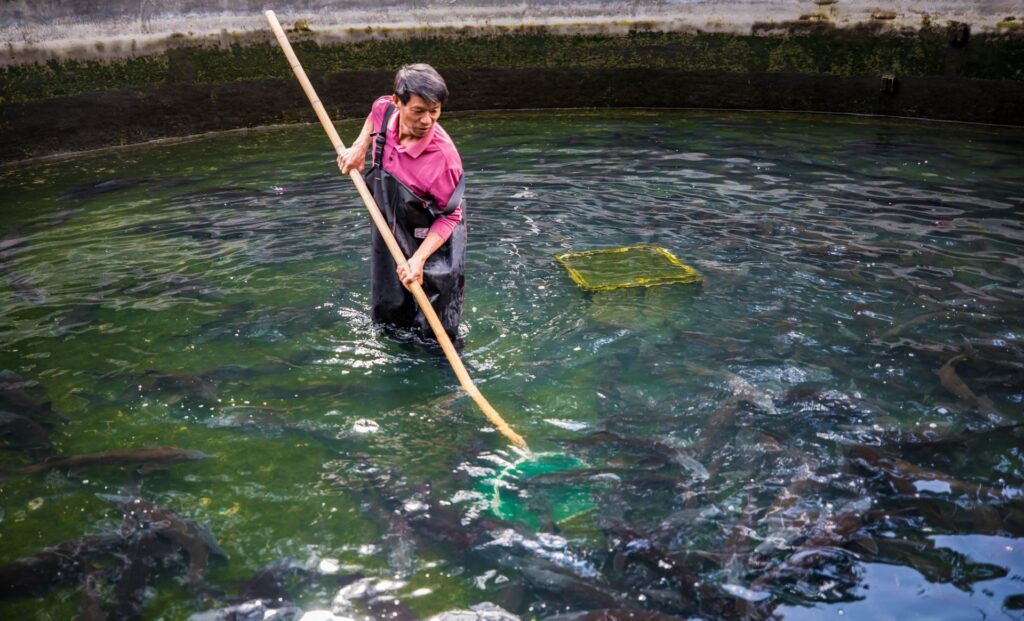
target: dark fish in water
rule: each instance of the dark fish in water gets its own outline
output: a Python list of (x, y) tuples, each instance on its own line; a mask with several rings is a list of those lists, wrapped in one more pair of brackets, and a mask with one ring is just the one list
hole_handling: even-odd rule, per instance
[(841, 557), (842, 547), (852, 542), (856, 542), (869, 551), (877, 551), (877, 546), (873, 540), (862, 532), (868, 514), (872, 506), (872, 499), (868, 497), (860, 497), (848, 502), (838, 509), (833, 515), (820, 517), (814, 527), (801, 544), (783, 561), (760, 575), (752, 582), (748, 591), (752, 593), (766, 592), (770, 585), (796, 577), (803, 577), (808, 569)]
[(520, 617), (509, 612), (503, 607), (493, 604), (485, 602), (480, 604), (473, 605), (470, 610), (451, 610), (439, 613), (428, 618), (426, 621), (520, 621)]
[(0, 565), (0, 598), (18, 597), (43, 594), (53, 587), (74, 582), (91, 566), (93, 561), (100, 559), (117, 550), (123, 542), (123, 536), (117, 532), (91, 535), (61, 543), (43, 550), (31, 556)]
[[(722, 402), (708, 417), (700, 438), (694, 447), (695, 457), (702, 462), (708, 461), (727, 444), (730, 433), (734, 433), (736, 429), (736, 423), (740, 410), (740, 403), (735, 399), (730, 398)], [(711, 470), (712, 474), (717, 471), (717, 467), (713, 464)]]
[(671, 616), (652, 611), (620, 608), (607, 608), (567, 613), (546, 617), (544, 621), (683, 621), (682, 617)]
[(714, 618), (722, 618), (727, 616), (728, 603), (723, 595), (697, 578), (696, 574), (676, 558), (660, 548), (655, 542), (618, 520), (605, 519), (600, 522), (599, 526), (611, 542), (615, 542), (615, 564), (620, 572), (624, 572), (630, 562), (637, 561), (660, 578), (670, 580), (677, 589), (680, 598), (679, 602), (684, 610), (710, 615)]
[(950, 583), (967, 592), (971, 592), (976, 583), (1006, 576), (1007, 572), (1006, 568), (966, 557), (951, 549), (937, 546), (934, 540), (912, 540), (885, 538), (879, 540), (879, 547), (871, 561), (911, 567), (932, 583)]
[[(293, 606), (292, 590), (302, 588), (314, 580), (336, 590), (365, 578), (362, 574), (321, 575), (303, 568), (298, 562), (291, 559), (283, 559), (270, 563), (259, 570), (249, 579), (239, 585), (236, 596), (226, 598), (223, 593), (205, 592), (219, 599), (226, 599), (230, 606), (196, 614), (189, 617), (191, 621), (206, 621), (241, 620), (264, 621), (264, 619), (297, 619), (294, 613), (302, 614), (299, 610)], [(383, 619), (389, 617), (377, 617)]]
[(34, 465), (10, 470), (0, 471), (0, 476), (40, 474), (52, 470), (75, 470), (97, 466), (121, 466), (140, 465), (139, 472), (144, 473), (167, 468), (175, 464), (212, 458), (210, 456), (199, 451), (181, 449), (173, 447), (157, 447), (116, 450), (54, 458)]
[(995, 410), (993, 402), (987, 397), (977, 395), (964, 383), (955, 370), (955, 364), (967, 357), (967, 353), (962, 353), (949, 359), (936, 373), (939, 377), (941, 385), (953, 394), (976, 409), (982, 415), (994, 416), (999, 419), (1003, 418)]
[(996, 440), (1010, 438), (1016, 438), (1023, 427), (1024, 423), (1018, 423), (977, 430), (969, 429), (955, 433), (944, 433), (936, 430), (906, 431), (883, 435), (881, 439), (885, 446), (906, 449), (939, 449), (948, 450), (966, 445), (970, 443), (985, 440)]
[(303, 611), (292, 604), (278, 605), (268, 603), (258, 599), (222, 608), (205, 611), (193, 614), (188, 617), (188, 621), (298, 621), (303, 615)]
[(979, 313), (968, 312), (951, 309), (944, 309), (919, 315), (905, 322), (894, 326), (882, 334), (883, 339), (895, 336), (912, 327), (925, 323), (942, 322), (950, 323), (957, 325), (970, 321), (980, 321), (996, 319), (996, 317)]
[(515, 563), (520, 564), (519, 571), (522, 576), (532, 588), (573, 606), (594, 606), (607, 608), (617, 606), (628, 599), (627, 594), (614, 590), (609, 586), (598, 584), (596, 580), (585, 580), (557, 566), (534, 559), (519, 560)]
[(191, 585), (196, 586), (202, 583), (205, 578), (211, 553), (226, 559), (224, 551), (213, 541), (209, 532), (182, 518), (171, 510), (139, 497), (106, 495), (100, 494), (100, 498), (118, 506), (124, 514), (127, 521), (131, 522), (136, 529), (143, 529), (148, 532), (155, 532), (164, 541), (168, 541), (185, 551), (189, 558), (189, 569), (185, 580)]
[(872, 447), (861, 445), (854, 445), (847, 448), (847, 456), (851, 461), (870, 472), (882, 475), (899, 494), (914, 496), (924, 492), (952, 494), (980, 500), (1021, 502), (1024, 498), (1020, 490), (1013, 488), (998, 488), (962, 481), (938, 471), (913, 464), (894, 456), (888, 455)]
[(97, 300), (93, 300), (77, 304), (57, 319), (56, 324), (59, 333), (64, 334), (74, 329), (86, 326), (94, 321), (96, 313), (101, 307), (101, 302)]
[(7, 412), (0, 411), (0, 440), (3, 444), (2, 448), (25, 451), (32, 459), (38, 461), (50, 457), (53, 453), (53, 448), (47, 431), (41, 425), (29, 418)]
[(169, 406), (188, 398), (196, 398), (207, 401), (217, 401), (219, 394), (216, 384), (200, 375), (184, 373), (165, 373), (151, 370), (146, 373), (143, 382), (143, 390), (155, 390), (166, 396), (165, 401)]
[(17, 413), (32, 419), (41, 424), (50, 425), (69, 422), (67, 418), (53, 411), (50, 401), (42, 402), (22, 390), (13, 390), (0, 387), (0, 407), (5, 407)]
[(162, 524), (155, 530), (149, 530), (152, 526), (148, 524), (138, 526), (132, 530), (120, 554), (125, 559), (123, 565), (111, 571), (112, 580), (115, 584), (112, 618), (120, 620), (131, 620), (140, 618), (149, 584), (160, 570), (178, 565), (180, 561), (179, 546), (162, 536)]
[[(581, 439), (558, 440), (559, 444), (570, 449), (576, 447), (612, 449), (620, 453), (629, 453), (640, 456), (640, 460), (631, 462), (630, 466), (651, 470), (669, 464), (679, 466), (686, 470), (695, 478), (702, 480), (708, 478), (708, 473), (702, 464), (685, 450), (668, 444), (658, 439), (624, 436), (608, 431), (597, 431)], [(614, 468), (616, 465), (613, 460), (609, 465)]]
[(254, 306), (251, 300), (245, 300), (231, 304), (219, 312), (217, 318), (201, 325), (186, 336), (194, 343), (208, 343), (223, 336), (235, 336), (241, 328), (240, 319), (250, 311)]
[(884, 499), (878, 508), (896, 519), (904, 516), (915, 522), (910, 526), (916, 529), (921, 516), (929, 526), (951, 532), (966, 532), (985, 535), (1009, 535), (1015, 537), (1024, 536), (1024, 510), (1012, 506), (975, 503), (968, 505), (956, 499), (946, 499), (922, 496), (909, 497), (904, 496), (894, 499)]
[(293, 600), (288, 588), (289, 582), (297, 578), (303, 583), (310, 578), (311, 573), (294, 560), (286, 559), (273, 562), (263, 567), (254, 575), (239, 586), (237, 596), (232, 598), (231, 602), (237, 604), (257, 600), (279, 605)]
[(99, 181), (82, 184), (69, 189), (57, 199), (67, 201), (81, 201), (90, 199), (99, 196), (123, 190), (131, 189), (152, 181), (150, 178), (112, 178)]
[(54, 425), (58, 423), (68, 423), (67, 418), (53, 411), (50, 401), (43, 402), (29, 394), (26, 389), (36, 384), (10, 371), (4, 371), (0, 376), (0, 407), (6, 408), (14, 413), (25, 416), (43, 425)]

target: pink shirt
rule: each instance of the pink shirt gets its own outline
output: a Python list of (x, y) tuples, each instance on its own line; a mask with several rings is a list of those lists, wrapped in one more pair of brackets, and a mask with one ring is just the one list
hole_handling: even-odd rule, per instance
[[(451, 139), (438, 122), (419, 140), (405, 147), (399, 145), (398, 130), (398, 109), (392, 113), (387, 130), (387, 139), (383, 153), (384, 168), (412, 190), (420, 198), (432, 197), (442, 211), (446, 207), (463, 173), (461, 159)], [(436, 218), (430, 228), (430, 232), (435, 232), (445, 240), (449, 238), (456, 225), (462, 220), (462, 202), (451, 214)], [(369, 117), (374, 128), (379, 132), (385, 109), (391, 101), (391, 96), (382, 96), (373, 103)], [(375, 148), (375, 143), (371, 143), (371, 150)]]

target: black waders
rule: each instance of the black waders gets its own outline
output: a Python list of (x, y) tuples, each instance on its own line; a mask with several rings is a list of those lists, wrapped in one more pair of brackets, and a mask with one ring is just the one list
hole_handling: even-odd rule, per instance
[[(464, 174), (446, 207), (442, 211), (432, 198), (421, 199), (403, 183), (383, 168), (383, 161), (388, 122), (395, 109), (390, 103), (385, 111), (381, 127), (376, 138), (372, 168), (365, 174), (364, 179), (405, 256), (410, 258), (419, 247), (436, 218), (449, 214), (457, 208), (464, 194), (465, 178)], [(463, 205), (463, 220), (457, 224), (450, 237), (425, 263), (423, 273), (423, 288), (449, 336), (455, 341), (461, 316), (465, 281), (464, 270), (466, 244), (465, 209)], [(372, 243), (371, 277), (372, 285), (372, 320), (402, 328), (417, 328), (425, 337), (432, 338), (432, 330), (411, 293), (406, 290), (397, 275), (395, 262), (376, 227), (371, 227)]]

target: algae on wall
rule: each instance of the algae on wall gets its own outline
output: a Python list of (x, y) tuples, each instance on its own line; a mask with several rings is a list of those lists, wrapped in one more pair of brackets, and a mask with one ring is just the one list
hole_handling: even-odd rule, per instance
[[(624, 36), (547, 34), (543, 32), (497, 36), (403, 38), (322, 45), (310, 40), (296, 42), (294, 47), (308, 72), (326, 74), (354, 71), (394, 71), (404, 63), (424, 61), (446, 70), (569, 68), (606, 69), (643, 69), (737, 73), (781, 72), (851, 77), (895, 71), (904, 76), (940, 76), (993, 80), (1024, 80), (1024, 37), (1009, 35), (974, 36), (970, 45), (952, 52), (943, 32), (924, 29), (913, 34), (876, 32), (868, 29), (841, 30), (825, 28), (811, 33), (770, 36), (700, 33), (636, 32)], [(54, 60), (41, 64), (0, 67), (0, 103), (21, 102), (127, 88), (180, 83), (214, 85), (228, 82), (271, 78), (288, 79), (290, 70), (277, 49), (269, 44), (233, 45), (226, 47), (181, 47), (157, 55), (109, 61)]]
[[(388, 91), (394, 71), (405, 62), (430, 62), (446, 76), (452, 91), (447, 111), (488, 108), (687, 107), (832, 111), (1016, 124), (1024, 120), (1024, 32), (1009, 15), (988, 19), (975, 35), (966, 24), (904, 14), (840, 18), (840, 12), (868, 6), (860, 0), (814, 6), (798, 19), (777, 22), (772, 12), (784, 6), (790, 13), (800, 2), (693, 0), (632, 5), (627, 19), (622, 3), (605, 0), (565, 4), (544, 0), (513, 10), (490, 0), (467, 1), (486, 18), (452, 15), (450, 7), (390, 0), (400, 11), (371, 26), (320, 28), (326, 19), (339, 20), (337, 12), (290, 20), (292, 42), (331, 116), (338, 119), (363, 116), (372, 97)], [(0, 161), (219, 130), (312, 120), (310, 109), (259, 14), (200, 14), (194, 34), (186, 15), (163, 16), (161, 24), (187, 25), (185, 31), (155, 30), (143, 19), (141, 34), (125, 2), (113, 6), (89, 5), (104, 15), (115, 13), (119, 22), (37, 26), (59, 38), (33, 45), (8, 40), (0, 72)], [(747, 21), (679, 17), (694, 7), (713, 12), (735, 6), (746, 10)], [(88, 43), (66, 38), (65, 27), (96, 33), (120, 25), (128, 27)], [(221, 18), (240, 29), (201, 30)], [(417, 21), (421, 13), (449, 13), (439, 21)], [(330, 0), (293, 0), (300, 5), (341, 5)], [(595, 2), (606, 17), (582, 16)], [(751, 10), (761, 10), (762, 21), (750, 21)], [(549, 19), (561, 11), (573, 19)], [(654, 11), (656, 18), (646, 19), (641, 11)], [(509, 13), (492, 24), (489, 16)], [(14, 5), (0, 5), (1, 16)]]

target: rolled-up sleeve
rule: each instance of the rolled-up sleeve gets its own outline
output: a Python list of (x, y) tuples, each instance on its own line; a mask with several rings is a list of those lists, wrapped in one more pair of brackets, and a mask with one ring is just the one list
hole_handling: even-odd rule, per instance
[(376, 132), (379, 131), (381, 123), (383, 119), (384, 112), (391, 100), (391, 96), (381, 96), (374, 101), (371, 107), (371, 111), (368, 117), (371, 121)]
[[(446, 166), (431, 185), (431, 193), (440, 209), (445, 209), (460, 180), (463, 173), (461, 167)], [(462, 200), (451, 214), (436, 218), (429, 230), (441, 236), (447, 242), (456, 226), (462, 219)]]

